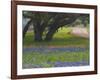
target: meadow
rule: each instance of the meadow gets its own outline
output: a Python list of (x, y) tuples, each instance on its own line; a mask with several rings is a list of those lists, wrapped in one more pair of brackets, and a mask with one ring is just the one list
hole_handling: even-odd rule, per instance
[(23, 41), (23, 45), (24, 47), (35, 46), (42, 46), (40, 45), (47, 46), (80, 46), (78, 47), (82, 46), (85, 47), (89, 45), (89, 39), (84, 38), (75, 36), (70, 34), (69, 32), (71, 31), (70, 27), (67, 28), (59, 29), (58, 32), (57, 31), (53, 37), (53, 40), (49, 42), (44, 41), (40, 42), (38, 42), (34, 41), (34, 32), (30, 31), (31, 32), (27, 32), (25, 39)]
[(28, 31), (25, 38), (24, 37), (23, 44), (23, 68), (37, 68), (52, 67), (56, 67), (77, 66), (82, 66), (89, 65), (89, 40), (88, 38), (78, 37), (70, 34), (71, 28), (69, 27), (63, 27), (65, 28), (60, 28), (55, 34), (53, 37), (53, 40), (49, 42), (48, 41), (36, 42), (34, 40), (34, 33), (32, 31)]

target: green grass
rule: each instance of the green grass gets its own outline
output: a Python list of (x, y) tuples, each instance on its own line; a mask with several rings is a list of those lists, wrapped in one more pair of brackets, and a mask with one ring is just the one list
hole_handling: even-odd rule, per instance
[(51, 52), (47, 54), (46, 54), (39, 52), (29, 52), (24, 54), (23, 57), (23, 64), (30, 64), (28, 63), (36, 65), (41, 65), (45, 67), (53, 67), (53, 64), (48, 64), (48, 62), (53, 63), (58, 62), (56, 61), (65, 62), (74, 62), (83, 61), (87, 61), (88, 63), (89, 59), (89, 52), (88, 51), (82, 52), (61, 52), (55, 51), (57, 52)]
[(60, 30), (56, 33), (55, 34), (53, 37), (53, 40), (49, 42), (44, 41), (40, 42), (35, 42), (34, 40), (34, 36), (33, 32), (27, 32), (25, 39), (23, 41), (23, 45), (26, 46), (38, 46), (42, 45), (46, 46), (50, 45), (59, 46), (88, 46), (89, 44), (89, 40), (85, 38), (79, 37), (74, 36), (70, 34), (67, 34), (72, 30), (69, 28), (64, 28), (62, 29), (58, 29)]
[[(87, 61), (88, 63), (89, 59), (89, 50), (82, 52), (69, 52), (59, 51), (61, 52), (57, 51), (51, 51), (46, 54), (42, 52), (27, 52), (23, 53), (23, 64), (28, 64), (41, 65), (45, 67), (53, 67), (53, 64), (48, 64), (48, 62), (54, 63), (58, 61), (65, 62), (74, 62), (83, 61)], [(86, 48), (87, 47), (88, 49), (89, 45), (89, 39), (84, 38), (80, 37), (77, 37), (73, 35), (72, 35), (68, 33), (72, 30), (69, 28), (62, 28), (64, 29), (59, 29), (57, 33), (55, 33), (54, 37), (53, 35), (53, 40), (49, 42), (44, 41), (40, 42), (35, 42), (34, 40), (34, 36), (33, 32), (27, 32), (27, 33), (24, 40), (23, 41), (23, 46), (25, 47), (36, 46), (34, 47), (43, 46), (59, 46), (61, 47), (66, 46), (71, 47), (69, 46), (76, 47), (84, 47)]]

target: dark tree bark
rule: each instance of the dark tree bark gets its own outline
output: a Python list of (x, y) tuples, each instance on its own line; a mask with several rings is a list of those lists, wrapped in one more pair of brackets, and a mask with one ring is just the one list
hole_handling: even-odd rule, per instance
[(32, 20), (28, 21), (28, 22), (24, 28), (23, 31), (23, 38), (24, 38), (27, 31), (32, 22)]
[[(41, 24), (42, 21), (41, 16), (43, 16), (39, 13), (38, 13), (36, 14), (35, 15), (35, 16), (33, 20), (34, 32), (34, 40), (37, 41), (42, 41), (43, 39), (42, 38), (43, 32), (45, 28), (45, 25), (43, 23)], [(46, 23), (45, 22), (45, 24), (46, 24)]]
[(42, 41), (42, 33), (40, 24), (39, 20), (35, 20), (35, 24), (33, 21), (34, 25), (33, 23), (34, 29), (34, 40), (37, 41)]
[(49, 30), (47, 34), (46, 35), (45, 41), (51, 41), (53, 37), (53, 36), (58, 29), (58, 27), (55, 28), (51, 29), (53, 28), (49, 29)]
[[(64, 26), (73, 23), (78, 18), (79, 15), (76, 15), (76, 16), (70, 16), (69, 19), (66, 20), (66, 19), (63, 19), (64, 17), (63, 16), (60, 16), (60, 19), (58, 19), (59, 17), (58, 15), (57, 18), (55, 18), (54, 22), (51, 25), (49, 25), (49, 30), (46, 36), (46, 38), (45, 38), (46, 41), (51, 41), (53, 37), (53, 35), (55, 34), (56, 31), (57, 31), (59, 28)], [(61, 18), (62, 18), (62, 19)], [(62, 19), (63, 19), (63, 20)]]
[(42, 41), (43, 40), (42, 37), (43, 33), (45, 28), (38, 24), (34, 26), (34, 40), (37, 41)]
[(34, 40), (37, 41), (43, 41), (43, 33), (45, 30), (45, 29), (48, 25), (48, 23), (53, 16), (54, 18), (54, 15), (48, 16), (47, 17), (48, 13), (43, 14), (45, 13), (41, 14), (37, 13), (36, 15), (35, 13), (35, 17), (33, 21), (34, 31)]
[(40, 30), (34, 28), (34, 40), (37, 41), (42, 41), (42, 34)]

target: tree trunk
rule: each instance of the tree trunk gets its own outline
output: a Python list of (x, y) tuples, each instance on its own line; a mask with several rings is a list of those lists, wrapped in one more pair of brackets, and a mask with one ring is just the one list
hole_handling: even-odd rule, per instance
[(42, 41), (42, 33), (40, 27), (39, 23), (38, 25), (37, 23), (34, 27), (34, 40), (37, 41)]
[(53, 36), (58, 29), (58, 27), (53, 27), (52, 29), (51, 27), (46, 35), (45, 41), (46, 40), (47, 41), (51, 41), (53, 37)]
[(37, 41), (42, 41), (42, 35), (40, 31), (39, 30), (35, 30), (34, 33), (34, 40)]
[(43, 32), (45, 28), (43, 27), (42, 27), (39, 23), (35, 25), (34, 28), (34, 40), (37, 41), (42, 41), (43, 39), (42, 38)]
[(26, 33), (28, 29), (31, 24), (32, 20), (28, 21), (28, 22), (24, 28), (23, 31), (23, 38), (24, 38)]
[(53, 36), (54, 35), (57, 30), (58, 32), (58, 28), (59, 28), (66, 25), (73, 23), (77, 18), (77, 16), (76, 16), (72, 18), (70, 18), (67, 20), (61, 20), (63, 21), (59, 20), (55, 20), (49, 27), (50, 28), (46, 36), (45, 40), (48, 41), (52, 40)]

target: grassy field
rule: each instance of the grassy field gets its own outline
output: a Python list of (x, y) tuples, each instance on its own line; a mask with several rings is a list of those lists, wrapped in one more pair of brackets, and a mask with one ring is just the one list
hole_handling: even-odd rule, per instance
[[(33, 52), (27, 53), (23, 55), (23, 64), (30, 64), (28, 63), (35, 65), (40, 65), (44, 67), (53, 67), (55, 62), (59, 62), (57, 61), (64, 62), (79, 62), (84, 61), (88, 62), (89, 60), (89, 52), (88, 51), (82, 52), (61, 52), (55, 51), (57, 52), (51, 52), (47, 54), (46, 54), (39, 52)], [(53, 64), (48, 64), (51, 63)]]
[[(37, 52), (32, 51), (34, 52), (28, 51), (30, 52), (24, 52), (23, 55), (23, 64), (32, 64), (36, 66), (36, 65), (44, 67), (54, 67), (54, 63), (57, 62), (77, 62), (84, 61), (89, 62), (89, 39), (84, 38), (80, 37), (77, 37), (70, 34), (68, 33), (72, 30), (69, 28), (62, 28), (64, 29), (59, 29), (57, 33), (53, 36), (53, 40), (49, 42), (44, 42), (46, 41), (40, 42), (35, 42), (34, 40), (34, 36), (33, 32), (27, 32), (25, 39), (23, 41), (23, 48), (32, 47), (46, 46), (49, 47), (49, 46), (58, 47), (81, 47), (86, 48), (88, 49), (84, 51), (72, 52), (59, 51), (55, 51), (47, 52), (46, 54), (41, 51), (42, 52), (37, 51)], [(52, 64), (49, 64), (50, 63)]]
[(49, 42), (44, 42), (46, 41), (42, 42), (35, 42), (34, 39), (34, 33), (32, 32), (27, 32), (25, 39), (23, 41), (23, 45), (24, 47), (31, 46), (38, 46), (42, 45), (47, 46), (53, 46), (51, 45), (56, 46), (85, 46), (85, 47), (89, 45), (89, 40), (85, 38), (79, 37), (74, 36), (70, 34), (67, 34), (72, 30), (69, 28), (65, 28), (61, 29), (58, 29), (60, 30), (56, 33), (55, 34), (53, 37), (53, 40)]

